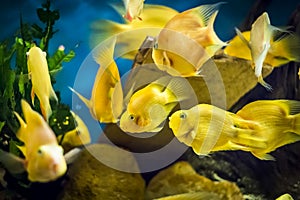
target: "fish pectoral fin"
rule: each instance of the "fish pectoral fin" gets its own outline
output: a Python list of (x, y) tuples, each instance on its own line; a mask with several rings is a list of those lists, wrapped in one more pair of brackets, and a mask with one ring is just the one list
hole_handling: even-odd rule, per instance
[(251, 152), (253, 155), (261, 160), (266, 160), (275, 161), (275, 158), (271, 155), (266, 153), (262, 154), (261, 154), (254, 152), (251, 151)]
[(239, 133), (236, 140), (235, 141), (236, 143), (241, 144), (244, 146), (250, 147), (253, 148), (263, 149), (267, 148), (267, 141), (264, 139), (259, 137), (253, 136), (250, 134), (254, 131), (250, 130), (245, 132), (243, 129), (243, 133)]
[(0, 162), (4, 167), (6, 169), (12, 174), (20, 174), (26, 171), (26, 164), (25, 160), (18, 157), (13, 154), (6, 152), (0, 149)]
[(190, 84), (185, 78), (181, 77), (170, 77), (166, 76), (167, 80), (168, 78), (168, 83), (163, 83), (163, 79), (166, 77), (163, 77), (157, 81), (159, 82), (157, 83), (161, 84), (166, 87), (164, 91), (166, 94), (168, 103), (177, 102), (183, 101), (191, 98), (194, 94), (194, 90), (192, 89)]
[(247, 146), (243, 146), (245, 145), (240, 144), (230, 141), (227, 143), (228, 149), (229, 150), (239, 150), (248, 151), (249, 149), (249, 147)]
[(159, 132), (163, 129), (165, 121), (164, 123), (163, 121), (163, 123), (159, 125), (159, 126), (152, 130), (148, 131), (149, 132), (154, 132), (152, 133), (156, 132), (155, 133)]

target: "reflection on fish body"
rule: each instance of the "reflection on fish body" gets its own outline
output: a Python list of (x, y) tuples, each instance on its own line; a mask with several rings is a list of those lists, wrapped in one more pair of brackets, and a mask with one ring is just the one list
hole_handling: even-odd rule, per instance
[(48, 125), (44, 120), (40, 114), (35, 111), (31, 109), (30, 105), (24, 100), (22, 100), (21, 104), (26, 123), (23, 120), (16, 112), (15, 114), (18, 119), (20, 123), (20, 128), (17, 133), (17, 138), (24, 142), (24, 146), (19, 146), (20, 150), (21, 150), (25, 157), (25, 167), (28, 174), (28, 180), (35, 182), (47, 182), (55, 180), (60, 177), (65, 173), (67, 169), (66, 162), (63, 155), (63, 151), (62, 147), (58, 145), (57, 140), (55, 135)]
[(114, 39), (110, 39), (101, 44), (101, 45), (94, 56), (96, 61), (100, 66), (96, 75), (96, 76), (92, 92), (91, 99), (89, 100), (84, 97), (74, 90), (70, 88), (86, 105), (90, 110), (90, 112), (94, 119), (104, 123), (116, 123), (122, 111), (123, 107), (123, 92), (119, 73), (118, 68), (113, 58), (114, 49), (116, 41), (116, 37), (112, 38)]
[(163, 123), (171, 111), (177, 104), (179, 102), (188, 99), (190, 96), (186, 90), (187, 86), (187, 81), (181, 77), (176, 78), (169, 76), (165, 76), (151, 83), (145, 87), (137, 91), (131, 96), (127, 106), (126, 111), (122, 115), (120, 121), (120, 127), (123, 131), (133, 133), (152, 132), (156, 132), (160, 131), (163, 127)]
[[(117, 44), (120, 44), (116, 50), (117, 55), (133, 60), (140, 46), (147, 36), (156, 36), (169, 20), (179, 12), (171, 8), (161, 5), (157, 5), (145, 4), (144, 9), (140, 16), (144, 20), (135, 20), (130, 23), (123, 24), (115, 22), (108, 20), (99, 20), (91, 24), (91, 28), (92, 26), (91, 45), (93, 46), (97, 45), (106, 39), (114, 35), (117, 35)], [(119, 15), (122, 11), (117, 7), (115, 7)]]
[(291, 100), (260, 100), (248, 104), (236, 113), (244, 119), (247, 120), (255, 121), (260, 124), (258, 131), (256, 132), (256, 136), (267, 142), (267, 147), (262, 149), (254, 149), (252, 152), (255, 156), (261, 159), (271, 160), (275, 158), (267, 154), (273, 151), (278, 148), (284, 145), (300, 141), (300, 102)]
[(27, 53), (27, 62), (29, 78), (31, 79), (32, 85), (32, 90), (31, 94), (32, 104), (34, 104), (34, 98), (35, 94), (36, 94), (40, 102), (40, 106), (44, 119), (48, 120), (51, 114), (52, 114), (52, 110), (50, 104), (49, 99), (55, 99), (57, 102), (57, 97), (52, 87), (48, 66), (46, 58), (46, 53), (44, 52), (38, 47), (34, 45), (35, 46), (31, 47)]
[(200, 69), (203, 64), (221, 48), (227, 44), (220, 40), (216, 34), (213, 27), (218, 11), (219, 6), (221, 3), (209, 5), (204, 5), (191, 9), (185, 11), (176, 15), (166, 24), (157, 37), (157, 41), (152, 53), (152, 57), (157, 67), (173, 75), (186, 77), (199, 75)]
[(229, 150), (239, 150), (250, 151), (254, 148), (266, 148), (266, 142), (255, 136), (255, 129), (258, 125), (254, 122), (242, 119), (241, 117), (211, 105), (205, 104), (199, 104), (188, 110), (180, 110), (173, 113), (169, 119), (169, 126), (179, 141), (193, 148), (194, 152), (199, 155), (206, 155), (211, 152)]
[[(287, 30), (278, 28), (270, 24), (270, 20), (268, 15), (265, 11), (252, 25), (251, 31), (242, 33), (237, 29), (236, 30), (238, 36), (240, 40), (236, 38), (230, 42), (228, 47), (224, 51), (229, 55), (236, 56), (242, 58), (248, 59), (252, 61), (252, 66), (255, 70), (255, 74), (258, 78), (258, 82), (264, 86), (267, 90), (272, 90), (271, 86), (263, 80), (262, 75), (262, 69), (264, 64), (268, 64), (274, 67), (282, 65), (294, 60), (295, 61), (300, 61), (300, 57), (298, 53), (300, 46), (300, 41), (299, 37), (289, 34)], [(245, 45), (250, 51), (251, 58), (249, 59), (248, 49), (244, 53)], [(280, 33), (283, 36), (279, 36)]]
[[(63, 139), (61, 143), (62, 146), (69, 145), (67, 146), (75, 147), (88, 144), (91, 142), (90, 134), (88, 129), (87, 127), (81, 118), (73, 112), (71, 111), (72, 114), (74, 118), (76, 127), (72, 130), (64, 134)], [(57, 137), (58, 142), (60, 142), (62, 138), (62, 134)]]
[(125, 7), (126, 11), (126, 15), (125, 13), (124, 18), (131, 22), (136, 19), (142, 20), (142, 18), (140, 16), (143, 10), (144, 2), (144, 0), (123, 0)]

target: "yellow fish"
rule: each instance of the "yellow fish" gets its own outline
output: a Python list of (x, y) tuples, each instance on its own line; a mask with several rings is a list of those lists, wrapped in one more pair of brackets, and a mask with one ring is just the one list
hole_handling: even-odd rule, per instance
[(113, 58), (115, 44), (116, 42), (116, 36), (112, 39), (106, 40), (97, 51), (96, 55), (94, 55), (96, 61), (100, 66), (96, 76), (90, 100), (87, 99), (71, 88), (70, 88), (86, 105), (90, 110), (90, 112), (94, 119), (104, 123), (116, 123), (123, 109), (123, 94), (119, 71), (117, 66)]
[(46, 53), (44, 52), (38, 47), (34, 45), (35, 46), (31, 47), (27, 53), (27, 62), (29, 78), (31, 79), (32, 85), (32, 90), (31, 94), (32, 104), (34, 104), (34, 98), (35, 94), (36, 94), (40, 102), (40, 106), (44, 119), (48, 120), (52, 113), (52, 110), (50, 104), (49, 99), (55, 99), (57, 102), (57, 97), (52, 87), (48, 67), (46, 56)]
[(131, 22), (136, 19), (142, 20), (142, 18), (140, 16), (143, 10), (144, 2), (144, 0), (123, 0), (124, 6), (125, 4), (126, 13), (123, 17), (129, 21), (130, 22)]
[(176, 78), (168, 76), (164, 76), (151, 83), (145, 87), (137, 91), (131, 96), (129, 101), (127, 107), (126, 111), (121, 115), (120, 122), (120, 127), (123, 131), (133, 133), (152, 132), (156, 132), (160, 131), (163, 127), (164, 122), (167, 117), (171, 111), (177, 104), (179, 102), (187, 99), (190, 97), (187, 90), (187, 82), (185, 79), (178, 77)]
[(33, 182), (46, 182), (53, 181), (65, 174), (67, 167), (65, 159), (63, 155), (63, 148), (57, 144), (57, 140), (55, 135), (41, 115), (32, 109), (28, 103), (24, 100), (21, 101), (22, 109), (26, 123), (23, 120), (18, 113), (14, 113), (18, 119), (20, 123), (20, 128), (17, 133), (17, 138), (24, 142), (24, 146), (19, 147), (25, 157), (25, 161), (24, 162), (26, 170), (28, 173), (28, 179)]
[(153, 200), (220, 200), (221, 198), (216, 194), (208, 192), (192, 192), (190, 193), (186, 193), (174, 195), (168, 196), (166, 197), (156, 198)]
[(219, 5), (222, 3), (216, 3), (218, 4), (204, 5), (190, 9), (176, 15), (170, 20), (160, 32), (157, 37), (157, 40), (152, 52), (152, 57), (158, 68), (175, 76), (181, 76), (185, 77), (192, 76), (199, 76), (201, 66), (211, 57), (215, 54), (215, 52), (227, 44), (219, 39), (215, 32), (213, 27), (218, 11)]
[[(287, 34), (282, 37), (278, 38), (272, 37), (270, 44), (271, 45), (269, 50), (264, 61), (264, 66), (278, 67), (293, 61), (300, 62), (300, 55), (295, 52), (300, 52), (300, 39), (298, 36), (291, 34)], [(235, 36), (224, 49), (224, 53), (228, 55), (248, 60), (251, 60), (251, 52), (246, 43), (242, 41), (239, 36)], [(249, 42), (250, 40), (250, 31), (246, 31), (241, 33), (245, 39)]]
[(64, 134), (63, 139), (61, 134), (57, 138), (58, 142), (60, 142), (62, 146), (68, 146), (75, 147), (88, 144), (91, 142), (90, 134), (88, 129), (86, 125), (80, 117), (73, 112), (71, 111), (72, 114), (74, 118), (76, 127), (72, 130)]
[(279, 197), (275, 199), (277, 200), (294, 200), (292, 196), (289, 194), (284, 194)]
[[(139, 48), (147, 36), (156, 36), (159, 32), (173, 16), (175, 16), (178, 12), (175, 10), (166, 6), (158, 5), (145, 4), (143, 11), (140, 16), (144, 20), (135, 20), (130, 23), (126, 23), (124, 24), (115, 22), (108, 20), (99, 20), (91, 24), (92, 32), (90, 42), (92, 47), (98, 44), (113, 35), (117, 35), (117, 43), (120, 47), (116, 49), (116, 54), (121, 56), (132, 60), (134, 59)], [(122, 13), (121, 9), (115, 7), (118, 13)]]
[[(265, 61), (267, 57), (268, 51), (271, 55), (266, 62), (270, 62), (276, 65), (286, 62), (284, 58), (282, 62), (282, 57), (292, 55), (291, 58), (299, 59), (300, 57), (296, 52), (290, 53), (283, 53), (290, 50), (285, 50), (285, 46), (291, 45), (291, 42), (297, 42), (296, 44), (292, 44), (292, 49), (299, 49), (300, 45), (300, 40), (294, 37), (289, 36), (286, 30), (275, 27), (270, 24), (270, 20), (268, 15), (265, 11), (261, 16), (256, 19), (252, 26), (250, 33), (250, 38), (249, 42), (240, 31), (236, 29), (238, 35), (241, 39), (248, 47), (250, 50), (252, 65), (255, 71), (255, 74), (258, 78), (258, 82), (262, 85), (268, 90), (272, 90), (271, 86), (263, 80), (262, 73), (262, 68)], [(285, 33), (286, 35), (278, 38), (278, 42), (273, 41), (275, 36), (277, 32)], [(275, 56), (279, 56), (273, 61), (272, 57), (277, 57)], [(277, 45), (280, 42), (284, 44)], [(272, 42), (273, 44), (273, 49), (272, 46)]]
[(254, 121), (260, 124), (256, 129), (256, 133), (255, 136), (258, 137), (267, 142), (267, 147), (260, 149), (254, 149), (250, 152), (260, 159), (271, 160), (275, 159), (267, 153), (269, 153), (280, 147), (300, 140), (300, 101), (288, 100), (260, 100), (248, 104), (236, 113), (244, 119)]
[(178, 140), (188, 146), (192, 147), (194, 152), (199, 155), (206, 155), (211, 152), (229, 150), (240, 150), (252, 152), (252, 149), (263, 149), (267, 147), (266, 141), (255, 135), (258, 124), (254, 121), (246, 120), (230, 112), (221, 109), (212, 105), (206, 104), (199, 104), (187, 110), (178, 110), (169, 117), (169, 126)]

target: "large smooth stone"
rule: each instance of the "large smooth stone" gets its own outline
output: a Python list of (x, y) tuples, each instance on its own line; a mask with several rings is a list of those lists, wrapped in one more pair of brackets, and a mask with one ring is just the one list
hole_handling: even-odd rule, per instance
[(239, 189), (235, 184), (228, 181), (212, 181), (209, 179), (196, 173), (195, 171), (189, 163), (184, 161), (180, 161), (171, 166), (166, 169), (159, 172), (149, 183), (146, 190), (145, 199), (148, 200), (155, 198), (185, 193), (194, 192), (209, 192), (217, 194), (222, 200), (242, 200), (243, 197)]

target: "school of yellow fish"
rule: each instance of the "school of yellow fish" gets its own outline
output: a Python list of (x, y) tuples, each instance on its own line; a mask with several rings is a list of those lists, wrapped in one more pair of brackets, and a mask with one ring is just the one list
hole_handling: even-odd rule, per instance
[[(279, 28), (271, 25), (268, 13), (266, 11), (253, 22), (251, 30), (242, 32), (236, 28), (237, 36), (228, 42), (224, 42), (219, 38), (214, 30), (214, 23), (222, 3), (203, 5), (180, 12), (175, 11), (165, 6), (143, 4), (144, 1), (124, 1), (126, 12), (124, 16), (127, 20), (124, 25), (106, 20), (96, 22), (91, 26), (95, 33), (92, 37), (96, 42), (103, 41), (113, 35), (117, 35), (116, 44), (121, 44), (122, 51), (125, 52), (123, 48), (130, 48), (129, 54), (121, 54), (126, 58), (133, 59), (132, 45), (140, 45), (147, 35), (155, 36), (155, 42), (152, 48), (152, 59), (158, 69), (167, 72), (171, 77), (162, 77), (155, 81), (126, 95), (127, 100), (122, 99), (121, 89), (117, 91), (120, 103), (123, 107), (118, 111), (119, 115), (109, 122), (117, 123), (124, 132), (134, 133), (155, 132), (161, 131), (167, 118), (176, 105), (182, 101), (189, 99), (180, 91), (185, 91), (183, 81), (177, 78), (200, 76), (201, 68), (205, 62), (211, 58), (216, 52), (224, 47), (224, 54), (231, 56), (249, 60), (259, 83), (265, 87), (268, 91), (272, 90), (272, 86), (265, 82), (262, 77), (262, 67), (278, 67), (292, 61), (300, 62), (300, 37), (292, 33), (286, 28)], [(267, 100), (252, 102), (235, 114), (207, 104), (196, 105), (188, 110), (180, 110), (172, 114), (169, 118), (169, 126), (178, 140), (193, 148), (196, 154), (206, 155), (214, 151), (235, 150), (241, 150), (250, 152), (256, 157), (263, 160), (275, 160), (269, 153), (284, 145), (292, 143), (300, 140), (298, 123), (300, 102), (288, 100)], [(93, 97), (100, 102), (110, 97), (107, 92)], [(152, 27), (158, 27), (155, 31), (146, 33), (138, 30), (147, 30)], [(116, 90), (115, 84), (106, 83), (106, 87)], [(131, 2), (135, 2), (136, 7), (132, 6), (135, 12), (129, 11)], [(114, 6), (118, 13), (123, 13), (119, 7)], [(101, 107), (92, 106), (95, 111)], [(110, 114), (114, 113), (114, 108), (109, 110)], [(156, 14), (161, 20), (155, 21)], [(112, 104), (103, 104), (102, 107), (106, 107)], [(101, 70), (101, 62), (98, 58), (99, 65)], [(136, 31), (137, 34), (132, 33), (128, 31)], [(116, 46), (111, 45), (113, 50)], [(119, 34), (123, 32), (129, 34)], [(144, 7), (141, 11), (142, 4)], [(114, 71), (118, 70), (117, 66)]]
[[(215, 151), (238, 150), (250, 152), (256, 157), (263, 160), (275, 160), (269, 153), (284, 145), (300, 141), (300, 101), (288, 100), (262, 100), (253, 102), (245, 106), (235, 114), (209, 104), (199, 104), (185, 110), (179, 110), (170, 115), (177, 104), (190, 98), (186, 90), (188, 82), (185, 77), (201, 76), (201, 68), (217, 51), (223, 48), (226, 55), (249, 60), (259, 82), (268, 90), (272, 90), (272, 86), (265, 82), (262, 77), (262, 68), (266, 66), (277, 67), (292, 61), (300, 62), (300, 39), (285, 28), (278, 28), (271, 25), (269, 17), (266, 12), (257, 18), (249, 31), (241, 32), (236, 28), (237, 36), (228, 42), (224, 42), (219, 38), (214, 30), (214, 23), (222, 3), (203, 5), (180, 12), (165, 6), (144, 4), (144, 0), (123, 0), (125, 11), (117, 6), (113, 6), (116, 10), (125, 20), (123, 24), (107, 20), (102, 20), (92, 24), (93, 34), (92, 42), (94, 46), (101, 41), (100, 46), (95, 47), (94, 60), (99, 66), (95, 79), (90, 99), (85, 98), (78, 92), (70, 88), (85, 104), (89, 108), (91, 116), (96, 120), (102, 123), (117, 123), (124, 132), (134, 133), (159, 132), (164, 127), (165, 121), (169, 119), (169, 127), (179, 141), (192, 148), (197, 155), (206, 155)], [(35, 94), (40, 102), (42, 117), (23, 99), (21, 105), (25, 122), (19, 114), (15, 113), (21, 127), (15, 135), (25, 144), (19, 147), (25, 158), (17, 158), (2, 151), (0, 161), (5, 166), (15, 172), (23, 171), (16, 168), (18, 162), (27, 173), (29, 181), (47, 182), (55, 180), (63, 175), (67, 169), (67, 165), (63, 152), (62, 145), (68, 144), (76, 146), (87, 144), (91, 141), (89, 131), (82, 119), (72, 112), (77, 125), (75, 129), (57, 138), (47, 123), (52, 112), (50, 103), (50, 99), (58, 100), (52, 87), (45, 53), (34, 44), (27, 53), (28, 74), (32, 84), (31, 100), (34, 106)], [(151, 58), (158, 69), (164, 71), (168, 74), (135, 91), (131, 90), (125, 97), (118, 68), (114, 58), (115, 50), (123, 52), (122, 56), (128, 59), (133, 59), (137, 51), (136, 47), (141, 45), (147, 35), (155, 36), (155, 43), (152, 48)], [(179, 195), (161, 199), (191, 199), (208, 197), (214, 195), (207, 193), (196, 193)], [(121, 43), (121, 49), (115, 49)], [(134, 31), (139, 34), (133, 34), (129, 32)], [(127, 47), (131, 51), (125, 51)], [(129, 34), (120, 34), (125, 32)]]

